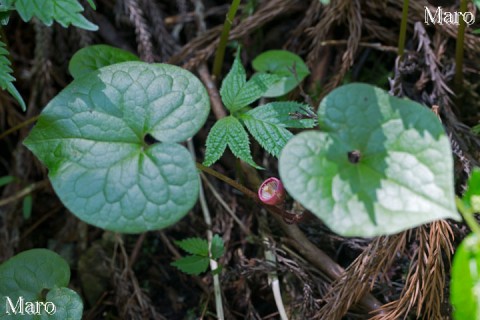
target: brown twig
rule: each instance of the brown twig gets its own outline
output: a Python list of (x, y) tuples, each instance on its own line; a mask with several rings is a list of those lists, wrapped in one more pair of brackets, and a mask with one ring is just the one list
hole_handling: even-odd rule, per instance
[(213, 112), (217, 120), (227, 116), (227, 113), (224, 107), (216, 85), (212, 78), (208, 68), (205, 63), (201, 63), (197, 69), (199, 75), (202, 81), (206, 87), (210, 98), (211, 106)]
[(0, 200), (0, 207), (1, 207), (16, 201), (44, 187), (48, 186), (50, 180), (46, 179), (39, 182), (33, 183), (11, 196)]

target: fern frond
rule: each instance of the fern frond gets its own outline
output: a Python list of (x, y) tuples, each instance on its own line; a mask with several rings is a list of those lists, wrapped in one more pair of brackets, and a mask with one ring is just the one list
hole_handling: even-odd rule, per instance
[(0, 41), (0, 86), (3, 90), (7, 90), (19, 103), (23, 111), (26, 111), (26, 106), (20, 94), (13, 84), (12, 82), (16, 80), (11, 74), (13, 70), (12, 70), (10, 66), (11, 64), (8, 58), (9, 53), (4, 42)]

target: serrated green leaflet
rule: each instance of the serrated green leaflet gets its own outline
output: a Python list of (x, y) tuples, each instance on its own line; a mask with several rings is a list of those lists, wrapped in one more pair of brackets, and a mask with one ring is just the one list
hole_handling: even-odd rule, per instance
[(176, 267), (183, 272), (193, 275), (198, 275), (201, 273), (206, 271), (208, 267), (210, 261), (208, 257), (205, 257), (194, 255), (183, 257), (171, 263), (171, 265)]
[(205, 239), (195, 238), (190, 238), (179, 241), (174, 242), (181, 248), (185, 251), (191, 254), (207, 257), (208, 257), (208, 244), (206, 240)]
[(277, 76), (265, 74), (258, 74), (254, 76), (247, 82), (246, 79), (246, 73), (244, 68), (239, 59), (239, 53), (237, 56), (231, 69), (222, 83), (220, 93), (224, 104), (230, 112), (235, 112), (247, 106), (261, 97), (267, 90), (269, 85), (274, 83), (278, 80)]
[(217, 121), (210, 131), (206, 143), (206, 151), (204, 163), (205, 166), (209, 166), (216, 162), (222, 155), (228, 145), (233, 154), (255, 168), (261, 168), (256, 165), (252, 158), (249, 145), (248, 135), (239, 120), (232, 116), (228, 116)]
[[(64, 288), (68, 285), (70, 278), (70, 272), (69, 267), (65, 260), (55, 253), (49, 250), (43, 249), (33, 249), (21, 253), (8, 260), (0, 265), (0, 295), (2, 303), (0, 303), (0, 318), (17, 319), (43, 319), (48, 317), (48, 319), (66, 319), (68, 318), (62, 317), (62, 312), (51, 315), (47, 315), (44, 309), (40, 307), (41, 315), (32, 315), (27, 313), (27, 302), (37, 302), (35, 301), (58, 303), (55, 306), (57, 310), (75, 306), (75, 310), (67, 311), (70, 319), (81, 319), (83, 305), (79, 297), (74, 291)], [(15, 306), (21, 296), (24, 301), (24, 315), (18, 313), (20, 305)], [(17, 314), (15, 315), (7, 300), (7, 296), (13, 303)], [(45, 300), (44, 301), (41, 297), (44, 290), (49, 290)], [(68, 304), (63, 305), (64, 302)]]
[[(198, 197), (199, 179), (192, 157), (184, 147), (176, 143), (192, 137), (203, 125), (209, 112), (209, 100), (205, 89), (199, 80), (189, 72), (178, 67), (162, 64), (149, 64), (141, 62), (125, 62), (100, 69), (74, 81), (47, 105), (34, 128), (24, 143), (49, 168), (49, 177), (57, 194), (65, 205), (82, 220), (105, 229), (129, 233), (164, 228), (174, 223), (184, 216), (194, 205)], [(149, 134), (160, 142), (149, 146), (145, 139)]]
[(102, 67), (122, 62), (131, 61), (139, 61), (139, 58), (135, 55), (127, 51), (106, 45), (95, 45), (83, 48), (76, 52), (70, 61), (69, 66), (69, 72), (74, 78), (78, 78), (93, 71), (100, 69)]
[(310, 73), (308, 68), (302, 59), (297, 55), (291, 52), (283, 50), (270, 50), (262, 53), (253, 60), (252, 65), (255, 70), (261, 72), (266, 72), (278, 76), (278, 80), (270, 86), (264, 94), (267, 97), (278, 97), (286, 94), (292, 90)]
[(76, 0), (13, 0), (9, 2), (14, 4), (16, 9), (23, 20), (26, 22), (30, 21), (34, 16), (48, 26), (52, 25), (54, 20), (64, 27), (68, 27), (70, 24), (80, 28), (92, 31), (98, 30), (98, 26), (97, 26), (86, 19), (81, 13), (83, 9), (82, 5)]
[(412, 101), (389, 96), (385, 91), (365, 84), (350, 84), (332, 91), (322, 102), (319, 108), (319, 126), (324, 132), (312, 131), (301, 133), (290, 140), (281, 153), (279, 165), (280, 175), (288, 192), (297, 200), (325, 222), (329, 228), (341, 235), (368, 237), (396, 233), (438, 219), (449, 218), (461, 220), (454, 203), (453, 163), (449, 141), (439, 121), (431, 111)]
[(451, 302), (453, 306), (453, 315), (455, 320), (480, 320), (480, 244), (477, 235), (471, 234), (460, 244), (455, 253), (452, 269), (451, 290)]
[(291, 132), (286, 129), (287, 127), (298, 128), (310, 128), (315, 125), (315, 121), (311, 119), (296, 120), (292, 119), (292, 114), (300, 114), (305, 115), (306, 111), (309, 107), (300, 103), (292, 102), (274, 102), (257, 107), (240, 116), (240, 118), (244, 123), (248, 130), (264, 149), (274, 156), (277, 157), (289, 139), (293, 136)]

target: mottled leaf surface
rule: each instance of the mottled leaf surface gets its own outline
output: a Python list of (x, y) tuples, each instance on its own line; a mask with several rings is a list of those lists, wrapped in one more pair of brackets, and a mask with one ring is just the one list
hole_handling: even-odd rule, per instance
[[(24, 143), (48, 167), (50, 180), (58, 196), (73, 213), (86, 222), (105, 229), (129, 233), (136, 233), (170, 226), (184, 216), (194, 205), (198, 197), (199, 179), (192, 157), (184, 147), (176, 143), (192, 137), (203, 125), (209, 112), (209, 100), (205, 89), (199, 80), (189, 72), (176, 66), (138, 62), (126, 62), (102, 68), (88, 76), (75, 80), (47, 105), (34, 128)], [(150, 145), (146, 136), (151, 136), (159, 142)]]
[[(453, 162), (449, 141), (440, 122), (430, 110), (410, 100), (392, 97), (382, 90), (366, 84), (350, 84), (332, 91), (320, 104), (318, 118), (320, 131), (303, 132), (290, 140), (281, 153), (279, 165), (280, 175), (288, 192), (297, 200), (321, 219), (335, 232), (342, 235), (368, 237), (395, 233), (439, 219), (449, 218), (460, 220), (454, 202)], [(352, 161), (349, 156), (353, 150), (361, 154), (358, 162)]]

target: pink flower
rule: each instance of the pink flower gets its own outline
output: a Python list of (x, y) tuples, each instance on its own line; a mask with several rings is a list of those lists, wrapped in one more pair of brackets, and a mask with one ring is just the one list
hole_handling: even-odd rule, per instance
[(281, 181), (277, 178), (271, 177), (264, 181), (261, 185), (258, 190), (258, 196), (261, 201), (266, 204), (271, 205), (278, 205), (283, 203), (285, 199), (285, 190), (283, 185)]

